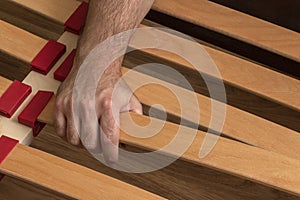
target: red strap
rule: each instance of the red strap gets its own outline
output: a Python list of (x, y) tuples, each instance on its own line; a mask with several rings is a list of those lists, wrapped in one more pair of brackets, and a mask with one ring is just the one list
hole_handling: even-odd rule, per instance
[(32, 90), (30, 86), (15, 80), (9, 87), (5, 92), (0, 98), (0, 114), (6, 117), (10, 118), (15, 112), (23, 102), (30, 94)]
[[(18, 140), (13, 139), (3, 135), (0, 138), (0, 164), (1, 164), (18, 143)], [(4, 175), (5, 174), (0, 174), (0, 182), (3, 179)]]
[(54, 40), (49, 40), (45, 46), (42, 49), (35, 57), (30, 64), (32, 66), (32, 70), (36, 71), (42, 74), (46, 75), (60, 58), (65, 52), (66, 50), (66, 46)]
[(84, 2), (83, 1), (80, 5), (69, 18), (65, 23), (64, 25), (66, 26), (65, 30), (76, 34), (80, 34), (81, 31), (84, 25), (86, 17), (88, 10), (88, 3)]
[(45, 125), (46, 124), (37, 121), (37, 119), (40, 114), (48, 103), (54, 94), (53, 92), (45, 91), (38, 91), (37, 93), (25, 108), (18, 117), (18, 121), (21, 123), (30, 127), (33, 128), (33, 135), (35, 136), (39, 135), (38, 134), (42, 129)]
[(3, 135), (0, 138), (0, 164), (1, 164), (10, 152), (11, 152), (18, 142), (18, 140), (13, 139)]
[(54, 77), (55, 79), (60, 81), (63, 82), (68, 75), (71, 70), (73, 66), (74, 58), (76, 54), (76, 49), (73, 49), (67, 57), (55, 72), (54, 75)]

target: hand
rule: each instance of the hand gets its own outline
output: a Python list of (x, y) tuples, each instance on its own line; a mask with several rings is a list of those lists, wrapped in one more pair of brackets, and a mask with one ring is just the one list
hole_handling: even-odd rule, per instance
[[(67, 79), (62, 83), (57, 93), (55, 117), (55, 125), (58, 135), (66, 140), (73, 145), (79, 145), (83, 144), (88, 150), (94, 153), (99, 153), (102, 151), (105, 160), (107, 164), (111, 165), (116, 163), (118, 159), (119, 129), (119, 116), (120, 112), (130, 111), (142, 114), (142, 106), (135, 96), (133, 96), (125, 81), (120, 80), (121, 74), (118, 70), (107, 68), (98, 84), (95, 94), (95, 100), (93, 100), (87, 96), (82, 98), (79, 108), (76, 108), (80, 115), (76, 116), (78, 125), (80, 123), (79, 133), (77, 132), (73, 115), (72, 100), (72, 95), (75, 78), (76, 78), (75, 73), (69, 75)], [(100, 123), (100, 127), (94, 124), (90, 124), (89, 120), (92, 113), (96, 113)], [(127, 99), (126, 96), (129, 97), (129, 103)], [(94, 105), (90, 102), (95, 102), (95, 105)]]

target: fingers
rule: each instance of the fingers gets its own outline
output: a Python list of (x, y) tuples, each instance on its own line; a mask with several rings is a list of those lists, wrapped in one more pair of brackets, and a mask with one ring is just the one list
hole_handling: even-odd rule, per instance
[(66, 126), (66, 119), (63, 113), (59, 111), (56, 111), (55, 114), (55, 119), (54, 123), (56, 130), (58, 136), (62, 138), (65, 138)]
[(108, 165), (112, 166), (116, 164), (118, 160), (118, 155), (119, 135), (119, 110), (115, 113), (113, 113), (113, 109), (109, 108), (105, 109), (101, 117), (100, 124), (101, 141), (101, 145), (103, 150), (103, 155), (105, 160)]
[(85, 98), (85, 99), (81, 101), (80, 116), (79, 115), (80, 121), (80, 127), (79, 132), (80, 130), (80, 136), (83, 144), (90, 152), (94, 154), (98, 154), (102, 152), (102, 149), (100, 141), (100, 132), (99, 128), (98, 121), (99, 116), (96, 115), (95, 110), (95, 103), (88, 98)]
[(67, 141), (71, 144), (77, 146), (81, 145), (80, 144), (80, 138), (78, 133), (75, 127), (75, 126), (74, 122), (73, 117), (68, 117), (66, 133), (67, 137)]
[(134, 112), (141, 115), (143, 114), (143, 109), (141, 104), (137, 98), (133, 95), (130, 100), (130, 102), (129, 111)]
[[(75, 127), (74, 121), (70, 111), (69, 112), (65, 112), (65, 108), (70, 108), (70, 106), (65, 105), (63, 101), (59, 98), (57, 98), (55, 110), (55, 126), (58, 137), (59, 136), (65, 140), (67, 140), (70, 144), (78, 146), (81, 145), (80, 139), (77, 131)], [(68, 115), (65, 115), (65, 113), (68, 113)]]

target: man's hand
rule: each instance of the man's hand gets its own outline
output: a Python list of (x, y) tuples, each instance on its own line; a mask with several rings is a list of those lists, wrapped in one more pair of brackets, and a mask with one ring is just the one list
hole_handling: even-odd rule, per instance
[[(60, 87), (57, 94), (55, 118), (55, 124), (58, 135), (74, 145), (79, 145), (83, 144), (88, 150), (98, 153), (102, 151), (106, 162), (110, 165), (114, 164), (118, 159), (119, 129), (119, 113), (129, 111), (142, 114), (142, 107), (136, 97), (132, 95), (132, 94), (125, 82), (120, 79), (120, 71), (108, 68), (105, 72), (98, 84), (95, 96), (95, 105), (93, 105), (91, 99), (88, 97), (83, 97), (79, 108), (76, 108), (80, 114), (77, 118), (82, 122), (78, 131), (75, 126), (72, 104), (72, 93), (75, 75), (70, 75), (68, 78)], [(100, 123), (100, 129), (98, 130), (92, 128), (98, 126), (90, 126), (89, 115), (95, 111)], [(126, 98), (129, 94), (130, 98)]]
[[(127, 111), (142, 113), (142, 108), (140, 103), (133, 95), (125, 83), (119, 80), (121, 75), (120, 70), (123, 57), (118, 59), (107, 68), (100, 65), (103, 61), (97, 57), (92, 60), (99, 64), (93, 64), (93, 71), (89, 71), (91, 66), (81, 66), (91, 52), (98, 44), (102, 44), (108, 38), (119, 33), (133, 29), (137, 27), (145, 16), (153, 4), (153, 0), (90, 0), (89, 6), (89, 10), (84, 30), (79, 41), (73, 68), (70, 74), (60, 87), (57, 93), (55, 121), (56, 128), (58, 135), (64, 138), (72, 144), (77, 145), (83, 144), (88, 149), (97, 155), (103, 150), (104, 158), (109, 165), (117, 161), (118, 157), (119, 129), (119, 113)], [(74, 110), (72, 101), (74, 96), (74, 85), (78, 71), (82, 70), (87, 73), (101, 72), (106, 69), (97, 85), (98, 76), (93, 78), (92, 83), (96, 83), (95, 99), (91, 99), (90, 95), (80, 94), (80, 104), (76, 108), (78, 115), (74, 116), (73, 110)], [(108, 46), (103, 48), (102, 58), (110, 59), (112, 52), (125, 51), (130, 38), (129, 36), (121, 45), (113, 43), (112, 46)], [(95, 110), (100, 124), (100, 130), (96, 125), (90, 125), (89, 120)], [(80, 126), (78, 133), (75, 127), (74, 119)]]

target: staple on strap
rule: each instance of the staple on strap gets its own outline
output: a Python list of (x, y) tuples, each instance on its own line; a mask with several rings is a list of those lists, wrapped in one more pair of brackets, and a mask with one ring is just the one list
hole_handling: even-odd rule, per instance
[(49, 40), (45, 46), (42, 49), (35, 57), (30, 64), (32, 66), (32, 70), (36, 71), (42, 74), (46, 75), (60, 58), (66, 51), (66, 46), (54, 40)]
[(15, 80), (9, 87), (5, 92), (0, 98), (0, 114), (8, 118), (10, 118), (24, 101), (30, 94), (32, 90), (31, 86), (28, 85)]
[(74, 58), (76, 54), (76, 49), (73, 49), (67, 57), (59, 67), (54, 73), (54, 78), (59, 81), (63, 82), (66, 78), (71, 70), (73, 66)]
[(33, 130), (33, 136), (37, 136), (40, 131), (42, 130), (45, 125), (45, 123), (38, 122), (37, 119), (39, 115), (43, 110), (50, 100), (51, 98), (54, 94), (53, 92), (45, 91), (38, 91), (37, 93), (24, 109), (18, 117), (19, 124), (20, 123), (26, 125), (32, 128)]
[(84, 2), (82, 2), (79, 6), (64, 24), (66, 28), (64, 29), (68, 31), (79, 35), (80, 34), (85, 22), (86, 17), (88, 10), (88, 3)]

